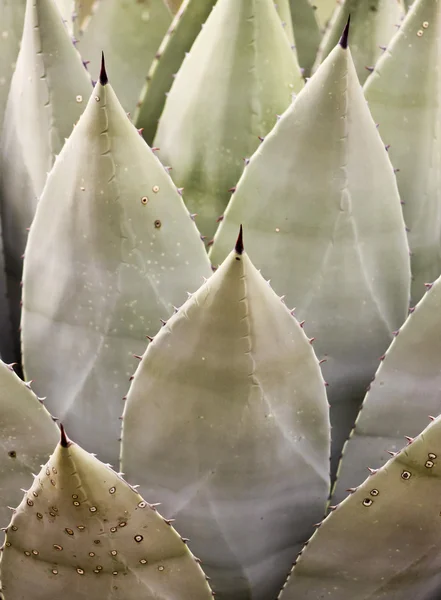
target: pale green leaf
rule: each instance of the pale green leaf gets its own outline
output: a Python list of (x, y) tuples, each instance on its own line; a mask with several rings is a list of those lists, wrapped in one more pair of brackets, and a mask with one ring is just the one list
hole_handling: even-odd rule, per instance
[(178, 530), (190, 539), (192, 549), (201, 559), (214, 591), (222, 598), (264, 600), (276, 597), (296, 553), (311, 533), (313, 523), (322, 517), (329, 487), (329, 415), (323, 379), (311, 345), (296, 320), (255, 268), (246, 254), (237, 247), (216, 272), (173, 316), (150, 344), (137, 370), (127, 398), (123, 419), (122, 470), (139, 484), (143, 494), (161, 503), (165, 514), (176, 519)]
[(210, 256), (215, 265), (221, 262), (231, 246), (239, 223), (246, 227), (248, 248), (262, 274), (269, 279), (277, 292), (285, 295), (288, 306), (295, 307), (297, 318), (306, 320), (305, 331), (316, 339), (314, 346), (319, 358), (326, 358), (323, 368), (324, 377), (329, 384), (328, 392), (331, 408), (334, 470), (343, 445), (351, 430), (367, 387), (377, 368), (380, 357), (390, 344), (393, 331), (399, 328), (407, 315), (410, 281), (408, 247), (398, 191), (392, 167), (362, 93), (349, 50), (338, 45), (306, 85), (252, 158), (237, 186), (216, 236)]

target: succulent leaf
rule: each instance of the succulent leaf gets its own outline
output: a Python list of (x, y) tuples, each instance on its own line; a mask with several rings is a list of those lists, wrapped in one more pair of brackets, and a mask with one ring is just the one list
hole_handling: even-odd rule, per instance
[(304, 77), (309, 77), (315, 61), (321, 38), (320, 28), (316, 16), (316, 12), (309, 0), (289, 0), (292, 19), (292, 23), (294, 35), (294, 41), (299, 64), (303, 71)]
[(66, 600), (80, 600), (105, 598), (112, 600), (210, 600), (212, 595), (202, 570), (179, 535), (136, 491), (110, 469), (62, 434), (60, 442), (19, 505), (8, 528), (1, 564), (1, 575), (3, 591), (8, 600), (23, 600), (31, 597), (35, 600), (62, 598)]
[(90, 61), (89, 70), (93, 73), (98, 72), (102, 53), (104, 51), (108, 64), (112, 66), (112, 81), (116, 92), (125, 110), (132, 112), (135, 108), (148, 70), (154, 58), (163, 37), (166, 33), (172, 19), (170, 12), (163, 0), (151, 0), (147, 3), (136, 0), (100, 0), (79, 39), (78, 48), (84, 60)]
[(325, 28), (332, 16), (334, 11), (337, 7), (338, 3), (338, 0), (313, 0), (313, 6), (317, 13), (317, 19), (321, 28), (321, 29)]
[(69, 32), (72, 37), (74, 34), (74, 18), (76, 7), (76, 0), (55, 0), (56, 5), (57, 5), (63, 20)]
[(35, 380), (39, 393), (49, 397), (49, 406), (82, 443), (98, 454), (99, 458), (116, 466), (119, 456), (120, 417), (122, 409), (122, 398), (127, 391), (136, 360), (133, 356), (143, 354), (146, 344), (145, 336), (155, 334), (160, 327), (160, 321), (173, 313), (173, 306), (183, 303), (189, 291), (194, 291), (211, 272), (210, 264), (196, 227), (170, 177), (128, 118), (102, 70), (101, 75), (84, 113), (59, 156), (45, 186), (30, 233), (24, 265), (22, 338), (25, 375)]
[(399, 0), (343, 0), (336, 9), (328, 26), (318, 51), (315, 68), (324, 60), (336, 45), (349, 15), (351, 19), (351, 50), (359, 80), (363, 84), (368, 77), (373, 67), (396, 32), (404, 13), (403, 6)]
[(418, 302), (424, 294), (424, 283), (434, 281), (441, 273), (441, 172), (440, 168), (441, 150), (441, 0), (418, 0), (413, 5), (401, 27), (365, 86), (365, 95), (374, 118), (379, 124), (382, 138), (390, 147), (389, 153), (392, 163), (397, 170), (396, 174), (402, 202), (405, 221), (409, 231), (409, 242), (412, 253), (412, 304)]
[(7, 291), (7, 284), (4, 259), (3, 242), (1, 230), (1, 219), (0, 221), (0, 333), (0, 359), (9, 363), (20, 360), (20, 347), (18, 331), (14, 331), (11, 321), (10, 310)]
[(22, 269), (22, 258), (27, 239), (27, 229), (31, 224), (38, 199), (55, 158), (82, 112), (91, 90), (90, 79), (63, 23), (58, 9), (53, 0), (27, 0), (23, 37), (15, 71), (11, 83), (0, 147), (0, 190), (6, 271), (11, 310), (15, 331), (19, 326), (20, 285)]
[(2, 34), (0, 37), (0, 133), (2, 128), (4, 113), (6, 106), (10, 83), (13, 75), (19, 50), (23, 29), (26, 0), (0, 0), (0, 21), (2, 29)]
[(181, 532), (191, 539), (193, 549), (202, 560), (215, 592), (222, 598), (263, 600), (277, 595), (296, 552), (311, 533), (312, 524), (322, 517), (329, 484), (329, 415), (323, 379), (311, 345), (296, 320), (252, 264), (239, 237), (236, 247), (223, 264), (168, 322), (149, 346), (134, 376), (123, 414), (122, 467), (130, 478), (135, 476), (145, 494), (161, 502), (167, 514), (176, 518)]
[(329, 386), (333, 447), (333, 465), (335, 469), (342, 447), (352, 428), (366, 389), (376, 370), (380, 358), (391, 342), (392, 332), (400, 327), (407, 314), (410, 282), (408, 247), (398, 192), (392, 166), (368, 109), (359, 84), (345, 34), (341, 44), (337, 46), (306, 85), (252, 158), (237, 186), (215, 238), (210, 256), (214, 265), (221, 263), (232, 242), (238, 223), (243, 223), (247, 231), (247, 243), (256, 265), (278, 293), (285, 293), (288, 306), (295, 306), (297, 319), (306, 321), (305, 330), (315, 339), (314, 346), (319, 358), (327, 357), (322, 369)]
[(432, 423), (414, 440), (379, 470), (375, 472), (329, 515), (309, 541), (298, 560), (279, 600), (314, 600), (318, 598), (334, 600), (407, 600), (411, 598), (429, 600), (439, 598), (441, 583), (438, 566), (440, 561), (439, 538), (441, 479), (441, 417)]
[(21, 488), (29, 486), (32, 480), (32, 473), (38, 472), (41, 464), (47, 461), (58, 439), (58, 429), (49, 413), (31, 389), (29, 384), (24, 383), (14, 372), (12, 366), (0, 361), (0, 444), (1, 448), (0, 457), (0, 526), (6, 527), (10, 519), (10, 513), (9, 506), (16, 506), (22, 498)]
[(284, 111), (291, 101), (291, 95), (302, 87), (303, 83), (294, 52), (291, 48), (272, 0), (219, 0), (179, 70), (168, 97), (160, 120), (154, 145), (160, 148), (159, 155), (163, 163), (171, 165), (175, 182), (186, 190), (186, 203), (191, 212), (196, 213), (198, 226), (204, 235), (212, 237), (216, 228), (216, 220), (226, 207), (230, 194), (229, 189), (235, 185), (243, 169), (245, 159), (251, 155), (259, 144), (259, 136), (265, 136), (276, 121), (276, 115)]
[(290, 5), (290, 0), (276, 0), (274, 4), (281, 20), (286, 34), (291, 44), (294, 45), (294, 36)]
[(158, 50), (152, 63), (134, 115), (134, 121), (137, 127), (143, 129), (143, 137), (149, 144), (153, 143), (159, 119), (163, 110), (167, 94), (171, 87), (175, 76), (179, 69), (186, 54), (190, 49), (217, 0), (184, 0), (173, 20)]
[(439, 357), (441, 353), (441, 277), (433, 285), (412, 312), (387, 351), (367, 394), (350, 439), (346, 444), (334, 494), (333, 504), (346, 496), (346, 490), (363, 482), (366, 472), (366, 465), (377, 467), (382, 466), (390, 457), (389, 452), (395, 452), (399, 450), (406, 435), (415, 436), (426, 426), (428, 415), (437, 415), (441, 413), (439, 393), (441, 386), (441, 376), (439, 368)]

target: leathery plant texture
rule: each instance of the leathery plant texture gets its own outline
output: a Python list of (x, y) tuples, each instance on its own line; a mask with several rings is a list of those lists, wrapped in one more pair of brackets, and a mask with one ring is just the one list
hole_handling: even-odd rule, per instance
[(235, 185), (243, 169), (244, 158), (250, 156), (259, 143), (258, 137), (266, 135), (276, 121), (276, 115), (284, 111), (291, 102), (292, 93), (300, 90), (303, 84), (297, 61), (272, 0), (218, 0), (180, 69), (168, 95), (153, 145), (160, 148), (159, 156), (163, 163), (172, 166), (174, 182), (186, 190), (186, 203), (191, 212), (197, 213), (197, 224), (202, 234), (211, 238), (216, 230), (216, 221), (226, 207), (230, 194), (229, 189)]
[(390, 147), (389, 153), (392, 162), (397, 171), (397, 180), (403, 206), (404, 217), (409, 231), (409, 242), (412, 253), (412, 305), (420, 300), (425, 290), (424, 284), (435, 280), (441, 273), (441, 81), (441, 0), (417, 0), (409, 11), (403, 24), (365, 85), (365, 95), (374, 118), (379, 124), (381, 136)]
[(436, 600), (440, 598), (441, 582), (441, 555), (439, 542), (441, 522), (440, 506), (441, 484), (441, 417), (439, 417), (416, 438), (362, 484), (325, 519), (302, 552), (281, 595), (279, 600), (315, 600), (322, 597), (331, 600)]
[(19, 51), (21, 37), (22, 37), (26, 0), (1, 0), (0, 5), (0, 21), (2, 29), (2, 34), (0, 38), (0, 134), (2, 127), (10, 83), (14, 72)]
[(399, 450), (404, 436), (415, 436), (426, 426), (428, 414), (438, 416), (441, 412), (440, 394), (441, 380), (439, 361), (441, 354), (441, 277), (433, 284), (427, 284), (428, 291), (412, 312), (400, 330), (395, 333), (396, 337), (386, 353), (367, 394), (350, 438), (345, 446), (333, 498), (334, 504), (346, 496), (346, 490), (361, 483), (365, 477), (367, 467), (377, 467), (383, 465), (389, 458), (390, 453)]
[(97, 453), (101, 460), (117, 465), (119, 456), (120, 417), (122, 408), (122, 398), (127, 391), (136, 360), (133, 356), (144, 352), (147, 343), (145, 335), (154, 335), (160, 327), (160, 320), (173, 313), (173, 305), (179, 304), (211, 274), (210, 264), (198, 231), (169, 175), (127, 117), (107, 79), (104, 67), (85, 111), (59, 156), (45, 186), (29, 236), (24, 265), (22, 335), (23, 361), (26, 377), (34, 380), (39, 395), (48, 396), (48, 406), (70, 429), (82, 445)]
[(171, 87), (175, 76), (179, 69), (186, 54), (190, 49), (217, 0), (184, 0), (176, 14), (157, 52), (148, 72), (145, 85), (141, 93), (134, 116), (134, 122), (138, 128), (142, 128), (142, 134), (147, 143), (152, 144), (156, 132), (159, 119), (164, 107), (167, 94)]
[(309, 81), (252, 158), (237, 186), (216, 236), (210, 256), (214, 264), (219, 264), (225, 256), (238, 224), (243, 222), (247, 230), (247, 245), (256, 265), (271, 282), (276, 292), (285, 294), (288, 306), (295, 306), (297, 319), (306, 321), (305, 330), (316, 339), (314, 347), (319, 358), (327, 358), (322, 367), (325, 380), (329, 383), (328, 396), (331, 406), (333, 473), (336, 468), (342, 447), (352, 428), (367, 387), (374, 375), (380, 359), (393, 339), (392, 332), (400, 327), (407, 315), (410, 281), (408, 246), (397, 186), (391, 164), (363, 96), (347, 42), (347, 28), (341, 41)]
[(216, 272), (173, 316), (150, 344), (133, 379), (123, 413), (122, 468), (130, 479), (135, 477), (145, 495), (161, 503), (166, 514), (174, 517), (182, 534), (190, 538), (192, 549), (201, 559), (215, 593), (227, 600), (265, 600), (277, 596), (296, 553), (311, 533), (312, 524), (322, 517), (329, 488), (329, 415), (323, 378), (312, 347), (300, 326), (287, 308), (254, 267), (244, 250), (241, 234), (235, 248)]
[(31, 225), (38, 199), (55, 158), (82, 112), (92, 89), (90, 79), (62, 21), (61, 15), (53, 0), (27, 0), (23, 37), (15, 71), (11, 82), (0, 146), (0, 193), (6, 269), (11, 310), (15, 331), (19, 326), (19, 307), (21, 295), (22, 256), (27, 240), (27, 228)]
[(0, 527), (6, 527), (10, 519), (10, 511), (8, 507), (15, 507), (20, 501), (22, 497), (21, 488), (29, 485), (33, 473), (39, 470), (41, 463), (45, 463), (53, 450), (58, 438), (58, 428), (39, 398), (32, 391), (29, 383), (25, 383), (13, 372), (13, 367), (0, 361)]
[(171, 13), (163, 0), (151, 0), (147, 3), (139, 0), (101, 0), (96, 4), (94, 14), (87, 22), (84, 30), (79, 37), (78, 48), (84, 60), (90, 61), (89, 69), (93, 73), (98, 72), (101, 58), (101, 51), (105, 52), (108, 63), (112, 65), (112, 82), (121, 103), (126, 111), (134, 111), (139, 94), (149, 67), (172, 20)]
[(362, 84), (367, 79), (375, 64), (396, 32), (404, 13), (404, 8), (401, 0), (344, 0), (339, 2), (321, 42), (315, 64), (315, 70), (336, 45), (349, 15), (351, 19), (351, 50), (359, 79)]
[(31, 598), (35, 600), (87, 600), (93, 599), (125, 600), (210, 600), (212, 595), (202, 570), (182, 539), (164, 518), (116, 473), (68, 439), (62, 429), (61, 440), (50, 458), (25, 494), (8, 527), (1, 563), (1, 578), (5, 600), (23, 600)]

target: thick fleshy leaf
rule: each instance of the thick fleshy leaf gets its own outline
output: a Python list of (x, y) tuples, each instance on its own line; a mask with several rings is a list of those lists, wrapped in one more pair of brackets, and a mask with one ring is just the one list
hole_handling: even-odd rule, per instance
[(441, 417), (431, 424), (409, 445), (377, 472), (371, 476), (324, 521), (306, 546), (280, 596), (280, 600), (315, 600), (322, 597), (331, 600), (438, 600), (441, 592), (440, 511), (441, 479)]
[(8, 600), (50, 600), (54, 599), (77, 600), (101, 599), (118, 600), (210, 600), (212, 596), (203, 572), (179, 535), (139, 494), (113, 471), (63, 435), (50, 460), (42, 469), (15, 512), (8, 529), (1, 565), (2, 590)]
[(338, 45), (307, 84), (252, 158), (237, 186), (214, 241), (211, 257), (214, 264), (219, 264), (227, 254), (239, 222), (246, 226), (248, 246), (256, 265), (271, 282), (276, 292), (285, 294), (288, 306), (295, 306), (297, 318), (305, 321), (306, 332), (316, 338), (315, 349), (319, 357), (328, 359), (323, 366), (331, 407), (334, 470), (344, 442), (352, 428), (367, 387), (377, 368), (380, 357), (391, 343), (392, 332), (400, 327), (407, 314), (410, 281), (408, 247), (398, 191), (392, 167), (362, 93), (349, 50)]
[(317, 12), (317, 19), (319, 23), (321, 28), (324, 28), (328, 23), (331, 18), (333, 13), (336, 8), (338, 3), (337, 0), (313, 0), (311, 3), (315, 8)]
[(2, 235), (0, 230), (0, 333), (0, 359), (9, 363), (20, 361), (20, 351), (19, 330), (15, 331), (12, 325), (7, 290), (7, 283), (4, 258), (3, 243)]
[(160, 120), (154, 145), (160, 148), (159, 155), (163, 163), (172, 166), (174, 181), (186, 191), (186, 203), (190, 210), (198, 215), (197, 223), (203, 235), (212, 236), (216, 229), (216, 219), (224, 210), (230, 196), (229, 189), (235, 185), (243, 169), (244, 159), (252, 154), (259, 143), (258, 136), (264, 136), (272, 127), (278, 114), (284, 111), (290, 103), (292, 93), (298, 91), (303, 84), (297, 62), (272, 0), (219, 0), (179, 70), (168, 97)]
[(174, 315), (149, 346), (134, 377), (123, 415), (122, 467), (130, 479), (135, 477), (143, 493), (162, 504), (167, 515), (175, 517), (181, 533), (191, 539), (191, 547), (202, 560), (214, 591), (223, 599), (262, 600), (276, 597), (294, 557), (311, 532), (312, 526), (323, 514), (329, 483), (329, 415), (323, 379), (311, 345), (296, 320), (251, 263), (239, 240), (236, 248), (212, 277)]
[(58, 429), (49, 413), (31, 389), (29, 384), (24, 383), (14, 372), (12, 367), (0, 361), (0, 444), (1, 448), (0, 457), (0, 527), (6, 527), (11, 517), (9, 507), (15, 507), (20, 501), (22, 497), (21, 488), (30, 486), (32, 480), (32, 473), (38, 472), (41, 464), (47, 461), (58, 439)]
[(133, 111), (137, 103), (146, 75), (161, 42), (172, 20), (171, 14), (163, 0), (150, 0), (146, 3), (138, 0), (101, 0), (79, 39), (78, 48), (84, 60), (90, 61), (89, 68), (91, 73), (98, 73), (102, 50), (106, 55), (108, 64), (112, 66), (112, 79), (115, 90), (126, 111)]
[(290, 0), (278, 0), (274, 4), (281, 20), (285, 31), (291, 44), (294, 45), (294, 37), (293, 26), (292, 22), (290, 4)]
[(389, 453), (400, 449), (404, 436), (415, 436), (423, 429), (427, 422), (428, 415), (439, 415), (441, 411), (440, 391), (441, 387), (441, 375), (439, 365), (441, 353), (441, 277), (427, 293), (408, 318), (389, 348), (366, 396), (354, 430), (345, 448), (334, 494), (334, 503), (345, 497), (348, 488), (356, 486), (364, 480), (367, 467), (380, 467), (390, 458)]
[(0, 192), (5, 258), (11, 309), (15, 330), (19, 325), (19, 306), (21, 291), (22, 257), (27, 239), (27, 228), (31, 225), (38, 199), (54, 160), (83, 110), (91, 90), (90, 79), (64, 25), (58, 9), (53, 0), (28, 0), (23, 38), (15, 72), (11, 84), (0, 147)]
[(73, 35), (74, 33), (74, 27), (76, 4), (76, 0), (54, 0), (59, 10), (65, 24), (70, 34)]
[(137, 127), (143, 129), (143, 136), (147, 143), (152, 144), (157, 129), (158, 121), (163, 110), (167, 94), (186, 54), (190, 49), (217, 0), (184, 0), (173, 21), (156, 54), (147, 76), (147, 80), (143, 90), (134, 115), (134, 121)]
[(441, 0), (418, 0), (413, 5), (400, 29), (365, 86), (365, 95), (374, 118), (379, 124), (382, 138), (390, 147), (390, 158), (397, 171), (397, 179), (403, 206), (404, 218), (409, 231), (409, 242), (412, 253), (412, 304), (416, 303), (424, 293), (424, 283), (434, 281), (441, 273), (441, 34)]
[(351, 50), (359, 80), (363, 84), (378, 59), (396, 32), (404, 13), (403, 6), (400, 0), (343, 0), (333, 14), (332, 19), (329, 23), (318, 52), (315, 69), (328, 55), (336, 44), (347, 21), (349, 16), (351, 17)]
[(129, 120), (103, 72), (85, 111), (59, 156), (45, 186), (30, 233), (24, 265), (22, 336), (25, 376), (33, 379), (40, 394), (47, 395), (50, 408), (70, 429), (81, 442), (111, 464), (118, 465), (122, 397), (127, 391), (136, 360), (133, 355), (140, 354), (146, 349), (145, 335), (154, 335), (160, 326), (160, 320), (173, 313), (173, 305), (179, 304), (211, 274), (210, 264), (196, 227), (170, 177)]
[(314, 7), (309, 0), (289, 0), (294, 34), (294, 41), (299, 64), (303, 71), (304, 77), (309, 77), (316, 58), (317, 53), (321, 38), (321, 34)]
[(0, 37), (0, 134), (2, 128), (4, 113), (6, 106), (10, 83), (13, 75), (19, 50), (23, 29), (26, 0), (0, 0), (0, 19), (2, 34)]

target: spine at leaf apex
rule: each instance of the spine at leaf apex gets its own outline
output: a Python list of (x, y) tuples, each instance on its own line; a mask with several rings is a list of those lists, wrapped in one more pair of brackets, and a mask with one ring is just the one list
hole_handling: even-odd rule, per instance
[(350, 25), (350, 16), (349, 14), (348, 19), (346, 25), (339, 42), (340, 46), (344, 49), (348, 49), (348, 40)]

